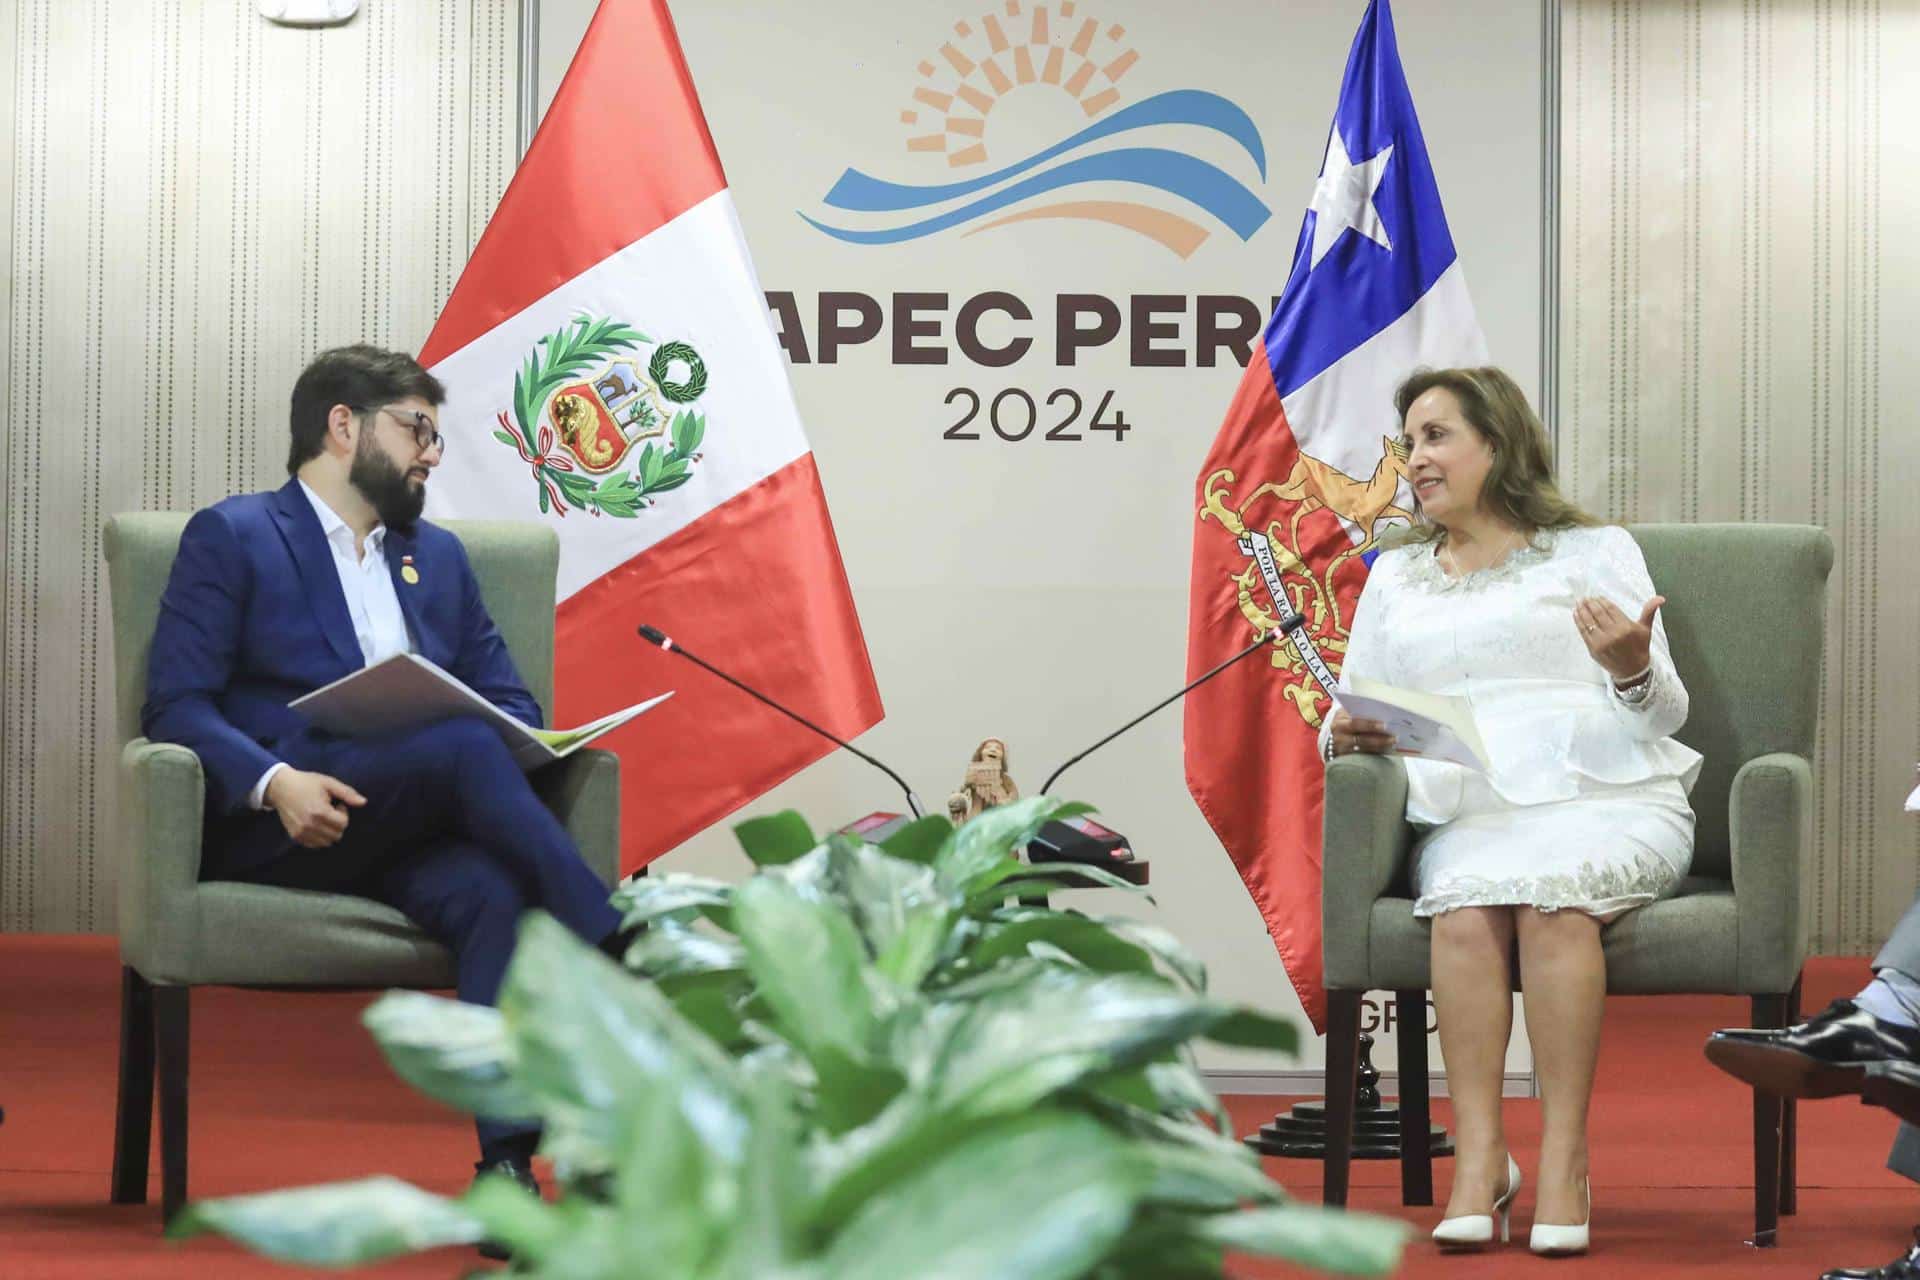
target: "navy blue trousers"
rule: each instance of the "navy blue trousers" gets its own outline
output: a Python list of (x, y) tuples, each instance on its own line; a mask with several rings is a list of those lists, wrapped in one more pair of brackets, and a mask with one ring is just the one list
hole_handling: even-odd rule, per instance
[[(331, 775), (359, 790), (367, 804), (351, 810), (342, 840), (324, 849), (307, 849), (294, 843), (271, 811), (226, 824), (209, 845), (206, 877), (353, 894), (391, 905), (451, 950), (456, 960), (458, 997), (473, 1004), (495, 1005), (514, 943), (518, 919), (527, 909), (544, 909), (585, 941), (599, 944), (620, 922), (606, 886), (583, 860), (559, 821), (539, 799), (495, 730), (479, 719), (458, 719), (407, 732), (363, 739), (308, 738), (286, 762), (292, 767)], [(527, 1150), (528, 1124), (480, 1117), (477, 1122), (484, 1159)], [(237, 870), (222, 874), (228, 859)]]

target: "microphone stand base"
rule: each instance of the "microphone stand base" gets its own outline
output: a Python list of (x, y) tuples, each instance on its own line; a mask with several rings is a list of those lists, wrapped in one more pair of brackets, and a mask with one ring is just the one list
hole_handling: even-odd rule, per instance
[[(1403, 1155), (1400, 1107), (1383, 1105), (1378, 1088), (1379, 1072), (1371, 1063), (1373, 1036), (1363, 1033), (1359, 1038), (1359, 1064), (1357, 1072), (1351, 1159), (1398, 1159)], [(1303, 1102), (1280, 1114), (1254, 1134), (1243, 1139), (1246, 1145), (1266, 1156), (1325, 1160), (1327, 1153), (1327, 1126), (1324, 1102)], [(1428, 1125), (1427, 1150), (1431, 1157), (1445, 1157), (1455, 1154), (1449, 1134), (1441, 1125)]]

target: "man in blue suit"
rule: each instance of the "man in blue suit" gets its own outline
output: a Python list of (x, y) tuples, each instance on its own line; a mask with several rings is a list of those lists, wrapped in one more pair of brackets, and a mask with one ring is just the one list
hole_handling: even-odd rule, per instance
[[(183, 744), (198, 754), (207, 778), (203, 877), (355, 894), (393, 905), (454, 951), (461, 1000), (494, 1004), (524, 910), (543, 908), (588, 941), (615, 950), (618, 918), (606, 891), (491, 728), (478, 719), (448, 721), (406, 732), (350, 740), (316, 731), (287, 702), (400, 651), (415, 651), (451, 672), (501, 709), (533, 727), (542, 719), (485, 607), (462, 545), (452, 534), (420, 520), (428, 479), (447, 447), (436, 426), (441, 384), (408, 355), (355, 345), (324, 352), (301, 374), (292, 393), (289, 482), (277, 491), (232, 497), (194, 514), (183, 534), (154, 633), (142, 727), (149, 738)], [(527, 1183), (537, 1132), (511, 1122), (481, 1119), (481, 1170), (498, 1169)]]

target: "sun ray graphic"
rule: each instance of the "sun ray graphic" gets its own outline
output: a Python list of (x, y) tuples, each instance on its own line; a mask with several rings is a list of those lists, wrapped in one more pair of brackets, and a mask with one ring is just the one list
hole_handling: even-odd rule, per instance
[(1026, 6), (1019, 0), (1005, 0), (1000, 8), (973, 21), (955, 21), (951, 34), (932, 55), (916, 64), (919, 80), (899, 121), (908, 128), (907, 151), (943, 153), (953, 169), (977, 165), (987, 161), (986, 120), (1002, 97), (1028, 86), (1046, 86), (1073, 99), (1088, 119), (1099, 117), (1121, 100), (1120, 82), (1140, 59), (1136, 50), (1126, 44), (1126, 28), (1079, 13), (1076, 0)]

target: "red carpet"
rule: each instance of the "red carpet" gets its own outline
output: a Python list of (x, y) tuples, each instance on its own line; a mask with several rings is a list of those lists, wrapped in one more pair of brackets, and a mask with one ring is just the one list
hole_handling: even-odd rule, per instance
[[(1742, 1243), (1751, 1226), (1751, 1119), (1747, 1093), (1706, 1066), (1698, 1048), (1708, 1030), (1746, 1021), (1746, 1001), (1725, 998), (1619, 999), (1610, 1006), (1593, 1115), (1594, 1255), (1556, 1262), (1532, 1258), (1521, 1243), (1486, 1255), (1441, 1258), (1423, 1240), (1439, 1209), (1402, 1209), (1395, 1163), (1355, 1162), (1353, 1205), (1403, 1216), (1420, 1230), (1403, 1275), (1534, 1276), (1569, 1270), (1592, 1276), (1816, 1277), (1826, 1266), (1882, 1263), (1903, 1249), (1920, 1212), (1920, 1189), (1883, 1169), (1893, 1118), (1847, 1098), (1802, 1106), (1800, 1213), (1783, 1221), (1779, 1249), (1755, 1252)], [(157, 1150), (150, 1207), (106, 1204), (116, 1055), (118, 971), (113, 939), (0, 936), (0, 1209), (0, 1280), (147, 1280), (311, 1274), (262, 1262), (216, 1241), (170, 1246), (159, 1237)], [(474, 1154), (468, 1124), (393, 1080), (355, 1020), (365, 996), (298, 996), (209, 989), (194, 996), (191, 1193), (201, 1197), (388, 1172), (449, 1194), (465, 1186)], [(1858, 987), (1867, 973), (1862, 961), (1817, 961), (1807, 974), (1807, 1009)], [(472, 1252), (458, 1249), (367, 1270), (370, 1276), (456, 1276), (478, 1264)], [(1529, 1178), (1538, 1141), (1537, 1104), (1515, 1099), (1508, 1104), (1509, 1133)], [(1318, 1198), (1319, 1165), (1274, 1159), (1268, 1171), (1307, 1200)], [(1242, 1131), (1252, 1129), (1288, 1099), (1230, 1098)], [(1304, 1274), (1284, 1267), (1241, 1262), (1231, 1272), (1243, 1280)], [(1513, 1225), (1523, 1243), (1533, 1197), (1523, 1189)], [(1436, 1166), (1437, 1195), (1444, 1202), (1451, 1164)], [(1436, 1120), (1451, 1123), (1444, 1100), (1437, 1100)]]

